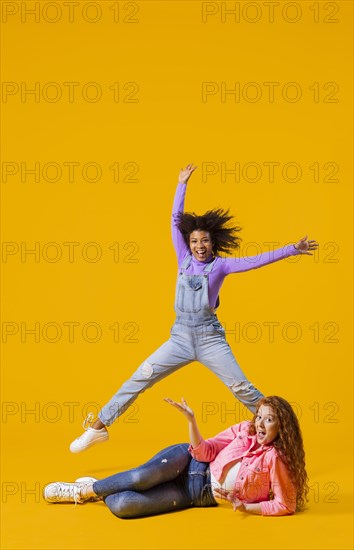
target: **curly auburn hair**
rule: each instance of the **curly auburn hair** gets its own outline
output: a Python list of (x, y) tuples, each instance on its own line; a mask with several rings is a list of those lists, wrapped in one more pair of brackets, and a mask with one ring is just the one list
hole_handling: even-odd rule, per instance
[(291, 479), (296, 489), (296, 498), (297, 510), (303, 510), (307, 501), (307, 494), (309, 490), (308, 483), (308, 478), (305, 467), (305, 456), (301, 431), (298, 420), (290, 404), (283, 398), (276, 396), (271, 396), (260, 399), (257, 403), (257, 409), (249, 429), (250, 436), (256, 434), (255, 421), (260, 406), (265, 405), (271, 407), (279, 422), (279, 432), (277, 437), (273, 440), (272, 444), (277, 451), (279, 457), (286, 466), (290, 474)]
[(228, 254), (239, 247), (239, 243), (242, 239), (235, 234), (242, 228), (228, 224), (234, 218), (229, 214), (229, 210), (225, 211), (221, 209), (213, 209), (200, 216), (194, 213), (180, 212), (177, 218), (177, 223), (178, 227), (181, 232), (188, 247), (190, 246), (189, 239), (192, 232), (196, 230), (209, 232), (213, 245), (213, 254), (216, 255), (220, 252)]

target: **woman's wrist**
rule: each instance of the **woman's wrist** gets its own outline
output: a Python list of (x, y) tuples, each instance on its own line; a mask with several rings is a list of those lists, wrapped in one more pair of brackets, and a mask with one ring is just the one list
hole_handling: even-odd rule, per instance
[(236, 499), (233, 503), (234, 510), (237, 511), (235, 510), (242, 512), (247, 512), (247, 504), (246, 504), (238, 499)]

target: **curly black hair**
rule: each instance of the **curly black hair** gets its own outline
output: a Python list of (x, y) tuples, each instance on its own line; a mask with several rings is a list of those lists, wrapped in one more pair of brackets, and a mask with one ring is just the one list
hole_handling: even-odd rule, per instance
[(178, 227), (181, 232), (188, 247), (190, 246), (189, 241), (191, 233), (196, 230), (209, 232), (213, 245), (213, 254), (217, 255), (219, 252), (229, 254), (240, 246), (241, 238), (236, 235), (242, 228), (228, 223), (233, 220), (233, 216), (229, 215), (229, 210), (225, 211), (221, 209), (213, 209), (200, 216), (194, 213), (182, 212), (178, 213), (177, 221)]

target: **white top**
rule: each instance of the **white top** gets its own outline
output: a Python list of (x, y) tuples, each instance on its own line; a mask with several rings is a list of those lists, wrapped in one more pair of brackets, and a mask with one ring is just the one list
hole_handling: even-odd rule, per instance
[(224, 477), (224, 480), (220, 479), (221, 483), (214, 477), (211, 471), (210, 472), (211, 484), (214, 498), (219, 502), (224, 501), (225, 503), (225, 499), (221, 499), (220, 496), (215, 493), (214, 488), (221, 488), (226, 490), (231, 491), (235, 488), (236, 479), (241, 464), (241, 460), (240, 460), (233, 464), (232, 464)]

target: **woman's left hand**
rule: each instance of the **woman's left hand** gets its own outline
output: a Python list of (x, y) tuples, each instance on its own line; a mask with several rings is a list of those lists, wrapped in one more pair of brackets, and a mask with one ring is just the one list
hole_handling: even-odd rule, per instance
[(246, 510), (243, 502), (235, 496), (234, 496), (232, 491), (228, 491), (222, 488), (215, 488), (214, 490), (218, 495), (221, 498), (223, 498), (229, 501), (233, 506), (233, 510), (235, 511), (239, 510), (245, 512)]
[(300, 251), (302, 253), (300, 254), (312, 255), (312, 253), (308, 251), (316, 250), (318, 246), (318, 243), (314, 240), (307, 240), (308, 238), (306, 234), (306, 236), (299, 241), (299, 242), (294, 245), (296, 249)]

